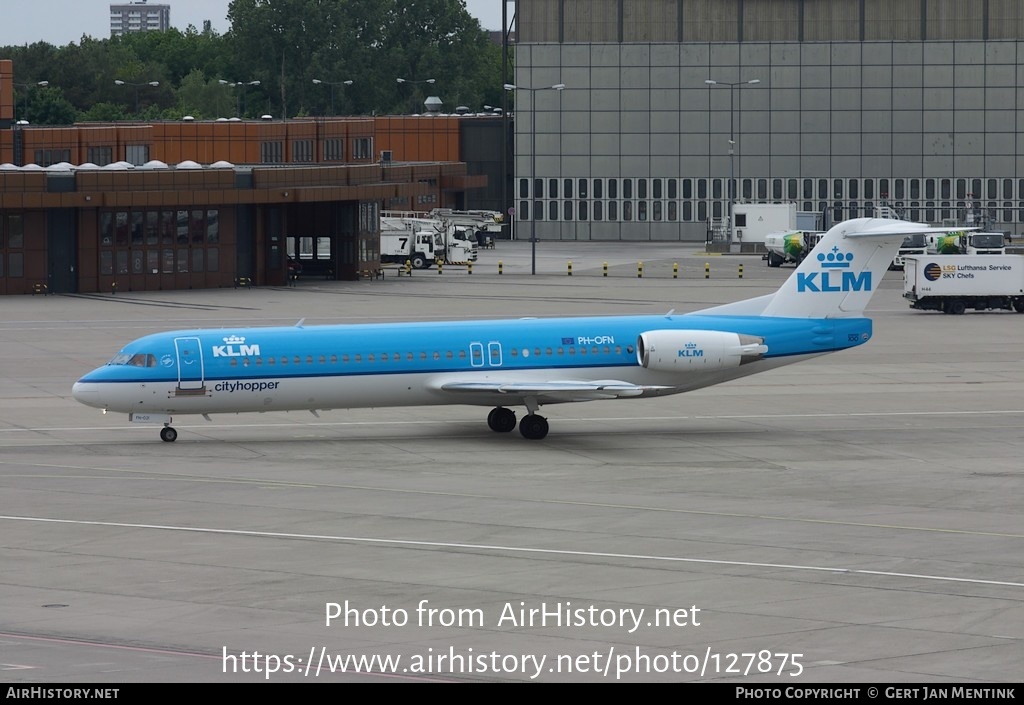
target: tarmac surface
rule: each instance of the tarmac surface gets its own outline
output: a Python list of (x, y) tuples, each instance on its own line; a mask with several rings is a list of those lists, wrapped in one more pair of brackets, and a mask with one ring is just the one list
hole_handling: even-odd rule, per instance
[[(866, 346), (688, 394), (658, 399), (545, 406), (552, 432), (541, 442), (487, 430), (485, 407), (435, 407), (175, 419), (179, 441), (162, 444), (155, 428), (79, 405), (70, 396), (72, 383), (137, 336), (175, 328), (318, 323), (679, 312), (772, 292), (793, 268), (769, 269), (757, 256), (709, 256), (691, 246), (662, 243), (552, 243), (498, 242), (472, 269), (454, 266), (360, 283), (303, 279), (292, 287), (3, 298), (0, 335), (0, 683), (511, 681), (813, 683), (925, 683), (987, 686), (1024, 681), (1024, 317), (1008, 312), (970, 312), (960, 317), (914, 311), (903, 302), (901, 273), (889, 272), (869, 307), (876, 335)], [(363, 664), (341, 658), (392, 658)]]

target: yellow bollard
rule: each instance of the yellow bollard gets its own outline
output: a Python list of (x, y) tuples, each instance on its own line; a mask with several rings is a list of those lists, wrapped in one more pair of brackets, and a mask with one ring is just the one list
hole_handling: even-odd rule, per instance
[(437, 270), (439, 275), (443, 274), (442, 273), (443, 267), (443, 261), (438, 259), (437, 264)]
[(472, 262), (468, 262), (467, 266), (468, 274), (468, 275), (472, 275), (472, 269), (473, 265)]
[(677, 279), (678, 277), (678, 271), (679, 267), (678, 263), (674, 263), (673, 268), (673, 279)]
[(738, 265), (738, 278), (741, 279), (743, 278), (743, 265), (742, 263)]
[(412, 266), (411, 261), (407, 259), (405, 265), (406, 276), (411, 276)]
[(503, 262), (499, 259), (498, 266), (498, 273), (499, 275), (503, 274)]
[(606, 277), (608, 276), (608, 263), (604, 261), (603, 266), (603, 276)]
[(709, 279), (710, 277), (710, 270), (709, 263), (705, 263), (705, 279)]
[(643, 262), (641, 261), (639, 262), (638, 263), (637, 272), (637, 276), (638, 278), (642, 278), (643, 274)]
[(568, 261), (567, 266), (567, 276), (572, 276), (572, 261)]

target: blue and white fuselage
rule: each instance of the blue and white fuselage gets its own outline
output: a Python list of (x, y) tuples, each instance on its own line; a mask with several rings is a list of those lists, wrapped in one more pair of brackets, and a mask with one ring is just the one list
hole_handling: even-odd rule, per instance
[[(89, 405), (120, 412), (173, 414), (355, 408), (439, 404), (520, 405), (530, 394), (542, 396), (544, 403), (575, 400), (597, 392), (594, 381), (611, 380), (633, 388), (627, 396), (648, 396), (689, 391), (816, 355), (858, 345), (870, 338), (870, 319), (763, 319), (752, 317), (672, 315), (479, 321), (447, 323), (374, 324), (175, 331), (143, 337), (126, 346), (112, 362), (82, 377), (74, 388), (75, 397)], [(672, 332), (680, 338), (670, 353), (678, 359), (645, 366), (639, 354), (641, 335), (654, 332)], [(763, 349), (732, 359), (706, 343), (719, 341), (740, 347), (742, 335)], [(501, 388), (523, 384), (523, 391)], [(542, 389), (560, 382), (565, 388)]]
[(487, 421), (494, 431), (512, 431), (517, 421), (509, 406), (526, 406), (528, 413), (518, 425), (526, 438), (544, 438), (549, 426), (536, 410), (545, 404), (677, 394), (739, 378), (812, 357), (861, 345), (871, 338), (871, 321), (861, 313), (909, 229), (932, 231), (928, 226), (880, 219), (857, 219), (834, 227), (777, 293), (684, 315), (597, 317), (276, 327), (182, 330), (149, 335), (127, 344), (111, 362), (85, 375), (73, 387), (74, 398), (90, 406), (129, 414), (133, 421), (164, 423), (163, 440), (177, 438), (170, 424), (172, 415), (458, 404), (494, 406)]

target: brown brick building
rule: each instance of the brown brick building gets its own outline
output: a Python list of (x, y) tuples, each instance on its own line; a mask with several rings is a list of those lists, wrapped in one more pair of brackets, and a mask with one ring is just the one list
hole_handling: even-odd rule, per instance
[(0, 294), (30, 293), (45, 288), (51, 292), (96, 292), (233, 286), (241, 278), (256, 284), (284, 284), (289, 253), (303, 252), (309, 257), (307, 270), (330, 278), (353, 279), (362, 271), (379, 269), (379, 213), (380, 209), (427, 210), (434, 207), (466, 208), (466, 191), (487, 187), (487, 175), (470, 175), (459, 154), (463, 117), (445, 116), (271, 120), (170, 121), (151, 123), (80, 124), (69, 127), (37, 127), (13, 123), (12, 62), (0, 59)]

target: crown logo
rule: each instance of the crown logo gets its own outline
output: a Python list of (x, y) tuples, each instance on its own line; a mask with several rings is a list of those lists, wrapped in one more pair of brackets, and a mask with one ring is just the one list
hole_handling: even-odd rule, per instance
[(693, 342), (687, 342), (689, 343), (685, 343), (684, 348), (689, 349), (693, 349), (697, 348), (697, 344)]
[(837, 246), (834, 246), (831, 251), (827, 253), (820, 253), (816, 256), (823, 269), (844, 269), (849, 268), (854, 257), (853, 253), (842, 253)]
[(223, 338), (223, 342), (228, 345), (241, 344), (245, 342), (245, 338), (232, 335), (231, 336)]

